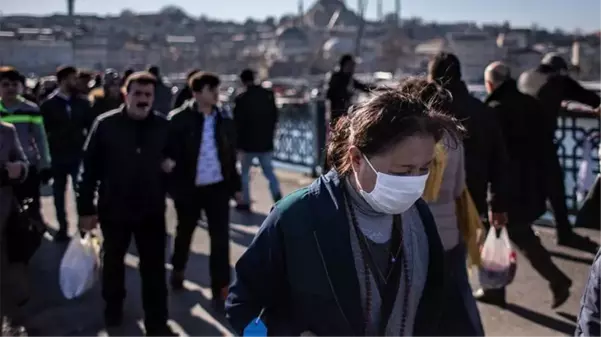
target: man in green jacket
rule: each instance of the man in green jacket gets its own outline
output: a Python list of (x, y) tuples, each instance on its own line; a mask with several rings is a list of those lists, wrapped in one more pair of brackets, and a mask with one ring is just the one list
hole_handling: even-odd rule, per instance
[(32, 199), (36, 212), (34, 213), (38, 220), (43, 221), (40, 209), (40, 184), (48, 182), (51, 178), (49, 149), (42, 116), (38, 107), (35, 103), (27, 100), (20, 95), (21, 85), (21, 75), (14, 67), (0, 67), (0, 120), (14, 125), (21, 144), (29, 162), (29, 173), (26, 181), (15, 192), (19, 199)]

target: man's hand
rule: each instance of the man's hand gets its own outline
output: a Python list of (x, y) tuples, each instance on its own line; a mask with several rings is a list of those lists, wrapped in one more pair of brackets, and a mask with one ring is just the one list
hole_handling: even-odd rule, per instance
[(98, 223), (98, 219), (96, 215), (90, 215), (88, 216), (80, 216), (79, 219), (79, 229), (85, 231), (90, 231), (96, 228), (96, 227)]
[(21, 162), (8, 162), (4, 165), (7, 171), (9, 180), (10, 179), (19, 179), (21, 176), (24, 169), (23, 163)]
[(171, 173), (176, 165), (176, 162), (169, 158), (167, 158), (162, 162), (161, 166), (162, 170), (166, 173)]
[(244, 156), (244, 152), (240, 150), (238, 150), (237, 153), (237, 160), (238, 162), (242, 162), (243, 156)]
[(500, 228), (506, 225), (508, 221), (507, 213), (497, 213), (490, 211), (489, 212), (489, 221), (492, 226), (496, 228)]

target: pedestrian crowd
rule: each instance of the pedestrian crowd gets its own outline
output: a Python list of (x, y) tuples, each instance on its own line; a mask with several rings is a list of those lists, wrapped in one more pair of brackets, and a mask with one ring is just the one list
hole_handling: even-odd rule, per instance
[[(599, 111), (601, 99), (567, 75), (568, 65), (559, 55), (547, 54), (538, 67), (515, 78), (506, 64), (495, 61), (484, 70), (487, 98), (483, 103), (468, 92), (457, 56), (442, 52), (429, 62), (428, 76), (405, 79), (395, 88), (381, 88), (354, 80), (355, 59), (350, 55), (342, 56), (338, 68), (327, 76), (325, 91), (329, 132), (323, 174), (308, 186), (284, 197), (272, 165), (278, 110), (274, 93), (260, 85), (251, 68), (240, 72), (241, 90), (230, 105), (219, 101), (220, 76), (200, 70), (189, 71), (186, 84), (175, 97), (155, 65), (144, 71), (128, 70), (122, 74), (111, 68), (97, 75), (67, 65), (29, 90), (21, 73), (11, 66), (0, 66), (0, 244), (3, 328), (29, 298), (25, 280), (28, 261), (36, 250), (47, 227), (40, 205), (40, 188), (51, 182), (58, 229), (52, 238), (58, 243), (71, 240), (65, 199), (70, 177), (76, 197), (78, 219), (76, 237), (100, 228), (103, 239), (102, 270), (102, 296), (105, 302), (104, 320), (107, 327), (122, 325), (125, 294), (125, 256), (133, 237), (137, 247), (146, 335), (175, 335), (168, 324), (168, 285), (174, 292), (183, 290), (193, 233), (204, 212), (210, 239), (209, 268), (213, 311), (226, 316), (236, 332), (245, 336), (262, 326), (264, 335), (420, 335), (481, 336), (485, 334), (475, 301), (506, 307), (506, 287), (472, 289), (468, 281), (468, 267), (479, 262), (483, 233), (503, 231), (549, 285), (552, 308), (560, 307), (571, 295), (572, 280), (553, 262), (531, 225), (546, 212), (548, 199), (555, 218), (558, 244), (597, 253), (597, 244), (574, 233), (565, 202), (564, 174), (558, 158), (555, 137), (562, 100), (578, 101)], [(274, 206), (230, 276), (229, 223), (230, 201), (235, 199), (237, 211), (251, 212), (250, 169), (257, 160), (269, 184)], [(582, 302), (577, 335), (599, 335), (599, 260), (597, 255)], [(165, 213), (167, 196), (173, 200), (177, 221), (169, 278), (165, 266), (167, 238)], [(369, 100), (353, 104), (354, 89), (373, 93)], [(585, 207), (593, 217), (581, 217), (580, 221), (598, 221), (599, 204)]]

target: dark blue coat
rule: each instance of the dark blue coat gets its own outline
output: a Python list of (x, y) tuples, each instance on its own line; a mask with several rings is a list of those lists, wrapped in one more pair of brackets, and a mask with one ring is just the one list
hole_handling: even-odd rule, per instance
[(601, 336), (600, 321), (600, 302), (601, 280), (601, 249), (597, 254), (593, 263), (581, 302), (581, 307), (577, 323), (577, 327), (575, 332), (575, 336)]
[[(252, 243), (235, 266), (236, 278), (230, 289), (226, 305), (228, 317), (235, 330), (239, 333), (265, 308), (263, 319), (268, 328), (269, 335), (297, 336), (306, 330), (322, 336), (351, 335), (361, 335), (364, 330), (364, 320), (360, 297), (359, 283), (350, 246), (350, 233), (346, 212), (339, 210), (335, 204), (344, 205), (337, 173), (332, 172), (321, 177), (308, 187), (299, 190), (286, 197), (275, 206)], [(425, 202), (420, 199), (417, 203), (429, 244), (429, 261), (427, 279), (414, 324), (414, 335), (444, 335), (444, 324), (440, 324), (444, 286), (444, 264), (443, 250), (434, 221)]]

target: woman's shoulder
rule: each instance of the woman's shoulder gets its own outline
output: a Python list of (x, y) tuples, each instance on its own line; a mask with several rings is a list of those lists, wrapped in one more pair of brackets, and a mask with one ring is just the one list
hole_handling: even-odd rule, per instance
[(318, 223), (320, 218), (324, 217), (332, 211), (336, 211), (336, 203), (335, 199), (330, 192), (331, 188), (322, 178), (315, 180), (311, 185), (299, 189), (291, 193), (275, 204), (271, 212), (276, 212), (278, 225), (282, 227), (285, 232), (292, 234), (297, 234), (306, 232), (312, 229)]

